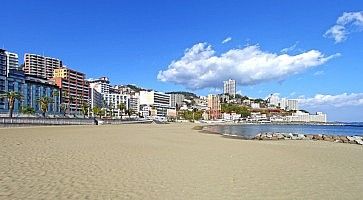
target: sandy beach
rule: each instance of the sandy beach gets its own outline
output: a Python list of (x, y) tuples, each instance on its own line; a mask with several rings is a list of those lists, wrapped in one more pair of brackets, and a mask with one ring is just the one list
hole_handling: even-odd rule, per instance
[(0, 199), (363, 199), (363, 147), (358, 145), (341, 144), (321, 141), (250, 141), (224, 138), (218, 135), (204, 134), (192, 129), (193, 124), (174, 124), (162, 125), (151, 124), (145, 125), (83, 126), (53, 127), (9, 128), (0, 129)]

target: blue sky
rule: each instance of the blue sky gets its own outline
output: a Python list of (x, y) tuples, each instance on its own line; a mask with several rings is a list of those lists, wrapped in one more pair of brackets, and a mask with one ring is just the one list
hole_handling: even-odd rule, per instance
[[(69, 67), (86, 73), (89, 78), (108, 76), (114, 84), (130, 83), (162, 91), (187, 90), (184, 82), (178, 78), (187, 76), (180, 73), (174, 77), (169, 74), (164, 76), (164, 81), (158, 80), (159, 71), (167, 71), (172, 62), (180, 60), (185, 55), (186, 49), (192, 49), (196, 44), (205, 43), (205, 48), (210, 44), (216, 58), (233, 49), (242, 50), (249, 46), (257, 47), (261, 54), (272, 54), (278, 56), (284, 53), (280, 50), (290, 47), (294, 47), (285, 53), (291, 56), (302, 54), (315, 49), (325, 58), (332, 56), (329, 60), (316, 64), (303, 70), (270, 80), (262, 79), (256, 84), (247, 81), (237, 87), (243, 94), (252, 97), (264, 97), (272, 93), (279, 93), (281, 97), (305, 98), (303, 107), (313, 111), (322, 110), (329, 113), (329, 120), (354, 121), (363, 121), (363, 85), (362, 81), (363, 45), (363, 27), (347, 24), (350, 32), (344, 41), (336, 42), (335, 38), (324, 37), (325, 33), (337, 23), (337, 19), (345, 12), (361, 12), (363, 8), (363, 1), (290, 1), (286, 0), (274, 1), (89, 1), (85, 3), (81, 1), (19, 1), (15, 0), (1, 2), (0, 23), (0, 46), (10, 51), (18, 53), (22, 59), (25, 52), (41, 54), (61, 59)], [(216, 79), (212, 79), (214, 87), (210, 88), (204, 86), (194, 91), (201, 95), (219, 91), (217, 86)], [(327, 103), (320, 106), (313, 106), (314, 102), (322, 100)], [(228, 37), (232, 39), (224, 44), (221, 42)], [(344, 104), (345, 99), (352, 104)]]

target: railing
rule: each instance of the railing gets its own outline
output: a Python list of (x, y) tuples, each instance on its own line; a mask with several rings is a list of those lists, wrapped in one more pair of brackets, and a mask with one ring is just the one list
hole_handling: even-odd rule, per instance
[(102, 121), (104, 125), (105, 124), (132, 124), (139, 123), (137, 124), (148, 123), (152, 123), (152, 120), (131, 120), (123, 119), (125, 120), (117, 119), (99, 119), (95, 120), (92, 118), (85, 119), (79, 118), (51, 118), (29, 117), (17, 117), (13, 118), (5, 117), (0, 117), (0, 126), (22, 126), (31, 125), (29, 126), (36, 125), (93, 125), (97, 124), (96, 121)]
[(95, 121), (92, 119), (81, 119), (61, 118), (33, 118), (29, 117), (14, 118), (0, 117), (0, 125), (94, 125)]

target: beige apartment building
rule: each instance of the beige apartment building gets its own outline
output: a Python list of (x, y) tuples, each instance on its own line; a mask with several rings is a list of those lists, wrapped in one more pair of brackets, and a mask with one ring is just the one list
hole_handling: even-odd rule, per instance
[(23, 69), (25, 73), (26, 74), (35, 76), (46, 79), (50, 79), (53, 78), (53, 74), (54, 70), (62, 67), (62, 61), (56, 58), (54, 58), (33, 54), (26, 53), (24, 57), (24, 65)]

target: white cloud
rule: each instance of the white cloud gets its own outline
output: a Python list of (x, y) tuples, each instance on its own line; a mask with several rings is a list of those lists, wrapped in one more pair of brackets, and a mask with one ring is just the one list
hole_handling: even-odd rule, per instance
[(330, 95), (318, 94), (311, 98), (305, 98), (303, 97), (299, 99), (299, 103), (303, 106), (311, 107), (328, 106), (338, 107), (351, 106), (359, 106), (363, 105), (363, 93), (355, 93), (347, 94), (349, 93), (345, 93), (341, 94), (335, 95)]
[(359, 32), (363, 31), (363, 11), (359, 11), (361, 12), (344, 12), (343, 15), (338, 18), (335, 25), (333, 26), (328, 30), (326, 32), (323, 37), (333, 38), (335, 41), (335, 43), (339, 43), (344, 41), (347, 39), (347, 35), (351, 33), (352, 32)]
[(292, 51), (295, 50), (299, 42), (295, 42), (295, 44), (289, 47), (285, 48), (280, 51), (282, 53), (287, 53)]
[(324, 75), (325, 72), (321, 70), (319, 71), (317, 71), (312, 75), (317, 76)]
[(340, 54), (328, 56), (323, 55), (320, 51), (312, 50), (295, 55), (279, 54), (262, 51), (258, 45), (253, 45), (229, 50), (221, 55), (217, 55), (210, 44), (202, 43), (198, 43), (191, 48), (184, 51), (184, 56), (177, 60), (172, 61), (167, 69), (159, 71), (157, 79), (164, 82), (169, 82), (182, 85), (189, 89), (198, 89), (216, 87), (221, 87), (223, 80), (231, 79), (235, 79), (239, 85), (253, 85), (268, 81), (280, 81), (285, 79), (289, 76), (300, 73), (307, 69), (322, 65), (332, 58)]
[(225, 38), (222, 42), (222, 44), (224, 44), (231, 41), (233, 39), (230, 37)]

